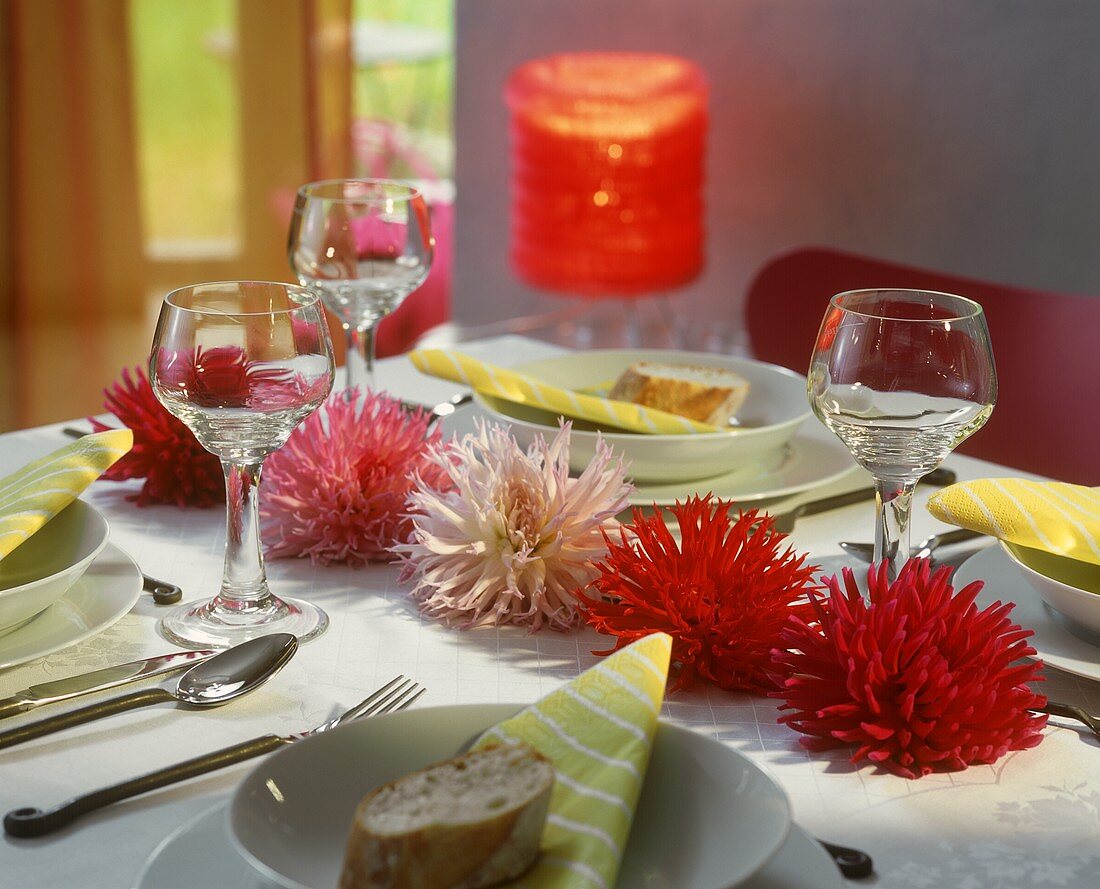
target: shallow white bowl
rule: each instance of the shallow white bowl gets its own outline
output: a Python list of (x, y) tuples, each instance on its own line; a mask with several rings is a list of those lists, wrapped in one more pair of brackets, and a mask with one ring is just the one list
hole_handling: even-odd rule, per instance
[(108, 524), (101, 514), (84, 501), (76, 500), (8, 555), (0, 561), (0, 633), (10, 632), (43, 611), (64, 595), (77, 582), (94, 559), (106, 546), (108, 538)]
[[(514, 369), (563, 388), (586, 389), (615, 380), (630, 365), (640, 361), (718, 367), (736, 372), (750, 382), (750, 392), (736, 417), (748, 425), (728, 432), (653, 435), (610, 430), (601, 431), (603, 437), (629, 464), (628, 475), (638, 482), (669, 482), (693, 480), (721, 475), (765, 459), (782, 449), (809, 415), (805, 377), (788, 369), (750, 359), (703, 353), (662, 350), (592, 350), (576, 352), (516, 365)], [(536, 436), (553, 437), (558, 427), (558, 418), (549, 412), (475, 392), (475, 401), (497, 422), (510, 423), (518, 444), (529, 446)], [(575, 472), (584, 471), (596, 452), (597, 430), (593, 425), (573, 419), (569, 467)]]
[[(488, 728), (517, 712), (519, 705), (493, 704), (425, 708), (366, 719), (304, 740), (262, 761), (237, 788), (229, 807), (229, 834), (245, 859), (276, 884), (293, 889), (326, 889), (337, 885), (348, 832), (361, 797), (379, 785), (456, 754)], [(732, 748), (699, 733), (660, 722), (617, 886), (622, 887), (674, 887), (678, 889), (727, 889), (742, 883), (766, 864), (783, 845), (791, 825), (787, 796), (764, 772)]]
[(1064, 626), (1071, 631), (1081, 630), (1095, 638), (1100, 635), (1100, 566), (1054, 554), (1041, 550), (1000, 541), (1001, 547), (1046, 605), (1064, 618)]

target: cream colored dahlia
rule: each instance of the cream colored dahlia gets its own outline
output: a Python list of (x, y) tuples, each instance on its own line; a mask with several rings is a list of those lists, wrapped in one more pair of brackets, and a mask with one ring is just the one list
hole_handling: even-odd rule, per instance
[(411, 593), (426, 614), (462, 628), (495, 624), (525, 624), (536, 630), (546, 624), (561, 631), (577, 626), (580, 617), (573, 591), (584, 587), (597, 575), (593, 564), (607, 553), (602, 531), (617, 526), (616, 514), (626, 507), (632, 486), (625, 481), (623, 463), (601, 439), (592, 462), (578, 478), (570, 478), (568, 464), (571, 424), (564, 424), (549, 445), (541, 437), (524, 453), (506, 427), (481, 423), (477, 432), (453, 441), (434, 458), (448, 472), (455, 487), (442, 491), (419, 484), (408, 499), (414, 529), (409, 543), (393, 547), (403, 562), (401, 580), (415, 583)]

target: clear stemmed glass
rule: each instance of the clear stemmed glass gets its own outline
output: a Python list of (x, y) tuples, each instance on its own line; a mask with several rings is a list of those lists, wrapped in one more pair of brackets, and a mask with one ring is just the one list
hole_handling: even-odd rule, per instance
[(889, 574), (894, 577), (910, 555), (909, 524), (912, 494), (919, 478), (939, 465), (954, 448), (983, 425), (991, 414), (997, 395), (996, 372), (984, 312), (976, 302), (959, 296), (927, 290), (855, 290), (834, 296), (826, 312), (815, 345), (808, 378), (809, 401), (817, 417), (838, 436), (859, 463), (873, 475), (876, 491), (875, 563), (889, 558)]
[(339, 319), (347, 336), (346, 387), (374, 387), (374, 335), (377, 324), (423, 283), (430, 270), (434, 246), (431, 236), (429, 210), (420, 192), (410, 184), (394, 180), (372, 179), (346, 179), (312, 182), (298, 188), (288, 239), (288, 259), (301, 284), (319, 294), (325, 304)]
[(227, 539), (221, 591), (210, 600), (182, 605), (162, 618), (159, 629), (168, 639), (188, 647), (226, 647), (268, 632), (291, 632), (303, 642), (322, 633), (329, 622), (323, 610), (307, 602), (275, 597), (268, 588), (259, 535), (258, 488), (264, 458), (283, 445), (296, 426), (323, 403), (333, 384), (334, 365), (327, 325), (317, 295), (299, 286), (269, 282), (216, 282), (185, 287), (169, 293), (163, 301), (150, 355), (150, 380), (157, 399), (192, 430), (202, 446), (220, 458), (225, 473), (227, 497)]

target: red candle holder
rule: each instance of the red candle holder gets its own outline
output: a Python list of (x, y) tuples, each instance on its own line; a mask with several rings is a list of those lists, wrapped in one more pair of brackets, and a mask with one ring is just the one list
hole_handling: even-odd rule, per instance
[(511, 114), (512, 164), (511, 262), (520, 278), (534, 287), (563, 294), (590, 298), (651, 296), (694, 280), (703, 266), (703, 184), (708, 88), (700, 68), (687, 60), (667, 55), (628, 53), (581, 53), (558, 55), (528, 62), (512, 72), (504, 96)]

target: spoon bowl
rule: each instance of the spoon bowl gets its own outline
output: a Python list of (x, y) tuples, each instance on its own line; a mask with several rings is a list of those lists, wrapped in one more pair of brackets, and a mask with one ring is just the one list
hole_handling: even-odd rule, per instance
[(174, 688), (158, 687), (136, 691), (68, 712), (34, 722), (0, 733), (0, 749), (111, 715), (158, 703), (177, 702), (200, 708), (219, 706), (256, 689), (282, 669), (298, 649), (298, 640), (293, 634), (277, 633), (250, 639), (192, 667), (178, 678)]

